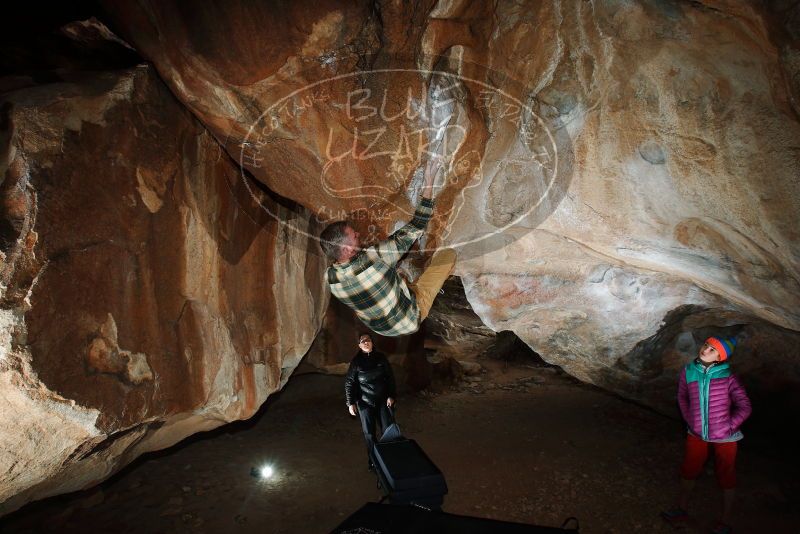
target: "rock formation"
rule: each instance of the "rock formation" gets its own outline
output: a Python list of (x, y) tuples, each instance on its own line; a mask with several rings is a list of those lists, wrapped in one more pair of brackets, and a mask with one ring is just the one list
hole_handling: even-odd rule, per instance
[[(778, 2), (762, 5), (728, 1), (624, 3), (611, 2), (491, 3), (423, 2), (408, 10), (401, 3), (359, 4), (332, 2), (281, 14), (247, 3), (237, 3), (189, 17), (176, 3), (152, 2), (110, 7), (120, 32), (154, 63), (174, 92), (209, 128), (238, 162), (267, 186), (329, 219), (350, 212), (364, 231), (380, 238), (411, 212), (421, 151), (434, 145), (430, 124), (454, 130), (444, 149), (452, 161), (452, 179), (442, 191), (428, 248), (441, 244), (459, 247), (459, 271), (474, 309), (492, 330), (512, 330), (545, 358), (578, 377), (668, 410), (675, 371), (696, 349), (702, 327), (773, 325), (791, 339), (800, 327), (800, 251), (795, 217), (800, 210), (797, 95), (793, 9)], [(421, 132), (423, 150), (405, 150), (409, 132)], [(757, 352), (769, 361), (784, 357), (750, 347), (744, 334), (742, 354)], [(447, 86), (447, 107), (436, 109), (435, 89)], [(304, 23), (282, 31), (283, 17), (297, 17)], [(789, 22), (784, 29), (773, 22), (777, 13)]]
[(2, 96), (2, 275), (0, 366), (0, 513), (11, 511), (29, 500), (92, 486), (143, 453), (167, 447), (189, 435), (252, 415), (271, 393), (282, 387), (314, 339), (328, 301), (321, 282), (322, 263), (314, 243), (280, 225), (260, 208), (267, 205), (282, 218), (307, 227), (310, 218), (302, 209), (282, 206), (259, 190), (254, 197), (243, 185), (239, 171), (206, 130), (173, 97), (150, 66), (125, 71), (82, 76), (74, 81), (19, 90)]
[[(321, 223), (348, 216), (367, 240), (382, 238), (411, 216), (420, 184), (420, 164), (435, 151), (450, 161), (429, 233), (405, 268), (411, 277), (437, 246), (455, 246), (466, 299), (488, 329), (513, 332), (544, 358), (579, 378), (666, 411), (673, 410), (675, 373), (710, 332), (738, 335), (737, 365), (754, 392), (797, 409), (800, 314), (800, 181), (800, 58), (798, 4), (784, 1), (520, 2), (437, 1), (405, 2), (302, 1), (277, 6), (240, 0), (189, 7), (178, 1), (144, 0), (134, 3), (104, 2), (106, 22), (120, 38), (111, 38), (95, 23), (71, 25), (64, 34), (86, 43), (102, 35), (153, 63), (127, 72), (99, 74), (7, 94), (3, 102), (3, 312), (0, 415), (20, 431), (2, 434), (21, 460), (3, 460), (6, 511), (32, 498), (89, 485), (144, 451), (167, 446), (184, 436), (252, 413), (267, 395), (283, 384), (317, 333), (327, 301), (314, 239)], [(310, 360), (321, 367), (348, 359), (330, 359), (347, 347), (352, 318), (332, 306)], [(442, 319), (435, 326), (450, 343), (483, 344)], [(43, 437), (36, 462), (17, 436), (37, 434)], [(396, 350), (419, 353), (418, 338), (401, 342)], [(33, 82), (14, 80), (0, 87), (23, 87)], [(19, 412), (37, 414), (21, 422)]]

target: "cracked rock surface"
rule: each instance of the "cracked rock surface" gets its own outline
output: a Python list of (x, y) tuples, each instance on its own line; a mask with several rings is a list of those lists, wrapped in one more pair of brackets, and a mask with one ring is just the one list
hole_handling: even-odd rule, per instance
[[(426, 246), (456, 245), (466, 296), (483, 323), (495, 331), (512, 330), (543, 357), (582, 379), (664, 409), (671, 409), (673, 376), (709, 332), (740, 335), (740, 357), (745, 371), (797, 356), (797, 332), (800, 328), (800, 242), (795, 221), (800, 210), (797, 95), (797, 9), (786, 2), (751, 3), (710, 1), (689, 3), (549, 2), (421, 2), (406, 10), (397, 3), (327, 2), (302, 13), (275, 13), (242, 1), (189, 18), (174, 2), (146, 2), (109, 7), (121, 32), (153, 63), (175, 93), (257, 180), (326, 218), (368, 212), (355, 218), (363, 235), (384, 236), (408, 213), (415, 187), (414, 158), (398, 166), (407, 133), (419, 125), (413, 119), (389, 116), (407, 103), (425, 100), (416, 85), (437, 83), (430, 70), (457, 74), (463, 82), (452, 90), (447, 127), (457, 127), (461, 136), (451, 154), (453, 180), (442, 189)], [(381, 134), (359, 137), (347, 158), (332, 160), (330, 148), (370, 128)], [(327, 92), (307, 91), (309, 85), (353, 70), (364, 75), (325, 85)], [(279, 101), (286, 105), (268, 126), (261, 115)], [(296, 15), (302, 23), (282, 30), (280, 17)], [(515, 102), (527, 110), (512, 121), (508, 116)], [(235, 28), (222, 43), (214, 37), (220, 28)], [(367, 72), (402, 68), (388, 79)], [(383, 151), (394, 154), (392, 161), (370, 156)], [(270, 49), (268, 56), (253, 57), (258, 47)], [(335, 95), (359, 95), (343, 104)], [(273, 30), (254, 31), (255, 21)]]
[[(2, 97), (3, 239), (0, 369), (0, 513), (11, 511), (29, 500), (93, 486), (144, 452), (167, 447), (191, 434), (252, 415), (270, 394), (282, 386), (313, 340), (327, 302), (321, 280), (321, 261), (303, 236), (278, 230), (278, 223), (258, 209), (256, 201), (270, 204), (270, 198), (253, 199), (243, 188), (236, 168), (208, 132), (175, 101), (149, 65), (130, 70), (92, 75), (71, 83), (54, 84), (8, 93)], [(286, 217), (309, 221), (304, 211), (276, 207)], [(302, 289), (288, 280), (305, 280)]]
[[(71, 24), (62, 33), (79, 42), (114, 41), (119, 58), (138, 53), (150, 66), (53, 78), (59, 83), (37, 84), (31, 76), (2, 80), (0, 97), (2, 294), (0, 373), (0, 437), (0, 472), (0, 514), (30, 499), (91, 485), (144, 451), (168, 446), (189, 434), (252, 414), (268, 395), (283, 385), (323, 324), (311, 363), (329, 368), (349, 359), (353, 320), (330, 307), (314, 236), (322, 222), (349, 217), (367, 241), (383, 237), (409, 218), (418, 194), (425, 151), (438, 146), (450, 163), (427, 235), (406, 271), (413, 276), (434, 247), (456, 247), (462, 290), (431, 322), (436, 334), (456, 351), (481, 351), (494, 332), (511, 331), (545, 359), (584, 381), (673, 414), (676, 373), (709, 334), (738, 337), (735, 363), (751, 394), (795, 413), (800, 409), (800, 233), (800, 142), (800, 7), (793, 1), (620, 2), (301, 1), (282, 6), (236, 0), (187, 8), (182, 2), (143, 0), (135, 3), (103, 2), (108, 20)], [(420, 336), (398, 342), (397, 354), (421, 353), (425, 341)], [(409, 375), (434, 372), (418, 357)]]

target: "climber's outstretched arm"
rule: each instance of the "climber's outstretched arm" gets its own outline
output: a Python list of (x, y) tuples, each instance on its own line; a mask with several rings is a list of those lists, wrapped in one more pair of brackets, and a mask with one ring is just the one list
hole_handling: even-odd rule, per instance
[(434, 202), (432, 196), (434, 180), (441, 166), (440, 159), (433, 158), (426, 164), (422, 194), (422, 198), (411, 221), (396, 231), (385, 240), (380, 242), (366, 250), (368, 255), (376, 255), (389, 265), (395, 265), (407, 252), (416, 240), (421, 237), (432, 215)]

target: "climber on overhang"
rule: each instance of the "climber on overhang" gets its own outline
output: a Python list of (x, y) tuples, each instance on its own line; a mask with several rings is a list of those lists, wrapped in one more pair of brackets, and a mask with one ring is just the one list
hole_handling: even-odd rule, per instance
[(353, 310), (360, 320), (375, 332), (385, 336), (398, 336), (415, 332), (428, 314), (436, 296), (455, 266), (456, 254), (452, 249), (443, 249), (434, 254), (429, 265), (414, 283), (408, 284), (396, 271), (396, 264), (424, 232), (434, 208), (433, 189), (434, 180), (441, 168), (441, 159), (433, 156), (426, 165), (421, 201), (411, 221), (383, 241), (367, 248), (362, 248), (358, 232), (346, 221), (338, 221), (327, 226), (320, 235), (320, 242), (324, 252), (334, 264), (327, 269), (327, 279), (333, 295)]

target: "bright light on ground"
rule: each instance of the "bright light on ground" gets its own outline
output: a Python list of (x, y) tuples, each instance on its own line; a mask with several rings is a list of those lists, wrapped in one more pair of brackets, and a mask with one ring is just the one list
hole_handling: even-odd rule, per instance
[(274, 472), (272, 466), (266, 465), (260, 468), (260, 476), (265, 479), (271, 478)]

